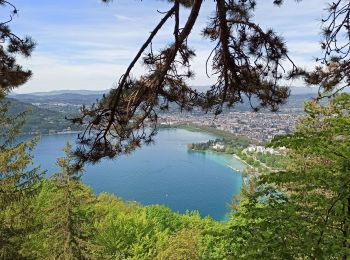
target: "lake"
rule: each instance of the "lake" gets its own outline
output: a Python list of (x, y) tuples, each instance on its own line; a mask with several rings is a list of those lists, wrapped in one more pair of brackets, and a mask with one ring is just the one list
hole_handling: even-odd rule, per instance
[[(113, 193), (125, 200), (136, 201), (144, 205), (155, 204), (163, 204), (175, 211), (182, 213), (187, 211), (198, 210), (201, 216), (209, 215), (216, 220), (223, 220), (229, 211), (228, 206), (231, 202), (234, 195), (238, 193), (242, 184), (242, 177), (239, 173), (232, 170), (229, 166), (239, 169), (245, 167), (240, 162), (230, 156), (209, 152), (192, 152), (187, 150), (187, 143), (203, 142), (217, 137), (206, 133), (192, 132), (181, 129), (161, 129), (155, 139), (155, 145), (145, 146), (129, 155), (120, 157), (114, 160), (104, 160), (96, 165), (86, 167), (82, 182), (92, 187), (95, 193), (106, 192)], [(62, 148), (67, 141), (74, 143), (77, 134), (43, 135), (33, 153), (35, 163), (41, 164), (42, 169), (47, 169), (49, 175), (58, 170), (55, 161), (57, 157), (64, 155)]]

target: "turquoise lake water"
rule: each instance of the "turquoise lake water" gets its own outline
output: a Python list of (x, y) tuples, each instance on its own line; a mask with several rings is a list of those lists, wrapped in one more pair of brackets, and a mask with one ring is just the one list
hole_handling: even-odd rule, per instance
[[(233, 196), (238, 193), (242, 184), (242, 176), (228, 167), (228, 165), (236, 169), (244, 167), (241, 163), (230, 156), (223, 155), (211, 152), (189, 152), (185, 146), (189, 143), (206, 141), (217, 137), (205, 133), (191, 132), (180, 129), (166, 129), (159, 131), (155, 139), (155, 144), (143, 147), (130, 155), (120, 157), (114, 160), (104, 160), (95, 166), (86, 166), (82, 182), (92, 187), (95, 193), (106, 192), (113, 193), (125, 200), (136, 201), (144, 205), (153, 204), (163, 204), (175, 211), (183, 213), (187, 210), (198, 210), (202, 217), (209, 215), (217, 220), (223, 220)], [(62, 148), (67, 141), (75, 143), (76, 134), (42, 136), (34, 152), (34, 162), (41, 164), (42, 169), (47, 169), (49, 175), (58, 170), (54, 159), (63, 155)]]

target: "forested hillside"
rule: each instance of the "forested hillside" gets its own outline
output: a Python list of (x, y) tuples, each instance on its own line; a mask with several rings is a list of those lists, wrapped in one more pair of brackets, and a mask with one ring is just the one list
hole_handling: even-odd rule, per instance
[(29, 134), (44, 134), (55, 133), (65, 131), (72, 131), (81, 129), (80, 127), (74, 126), (71, 122), (66, 119), (66, 117), (72, 117), (78, 113), (70, 113), (66, 110), (63, 112), (54, 111), (49, 109), (41, 108), (37, 106), (27, 103), (22, 102), (11, 98), (9, 98), (4, 100), (9, 103), (9, 113), (14, 116), (20, 114), (24, 112), (26, 113), (26, 121), (22, 129), (22, 133)]

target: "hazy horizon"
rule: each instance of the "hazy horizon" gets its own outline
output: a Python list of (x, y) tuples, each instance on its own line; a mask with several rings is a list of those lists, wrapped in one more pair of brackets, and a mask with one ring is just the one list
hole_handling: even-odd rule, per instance
[[(99, 90), (97, 89), (78, 89), (68, 88), (65, 88), (61, 89), (55, 89), (44, 91), (30, 91), (26, 92), (14, 91), (11, 92), (10, 95), (33, 94), (45, 94), (45, 93), (49, 94), (58, 93), (79, 93), (77, 92), (95, 93), (93, 94), (99, 93), (104, 94), (102, 93), (107, 93), (110, 89)], [(292, 96), (293, 95), (298, 94), (314, 94), (318, 92), (318, 87), (312, 86), (296, 86), (294, 87), (290, 87)], [(208, 88), (208, 86), (194, 86), (194, 88)]]

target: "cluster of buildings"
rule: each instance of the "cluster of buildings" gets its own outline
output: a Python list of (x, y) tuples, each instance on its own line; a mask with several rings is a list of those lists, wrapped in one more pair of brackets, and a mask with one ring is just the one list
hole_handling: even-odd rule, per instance
[(221, 150), (225, 149), (225, 144), (218, 142), (216, 143), (211, 147), (216, 150)]
[(164, 114), (160, 116), (159, 121), (161, 125), (190, 125), (209, 126), (235, 134), (246, 136), (252, 140), (259, 142), (268, 141), (272, 139), (276, 135), (282, 135), (292, 131), (296, 122), (298, 119), (298, 114), (292, 114), (271, 113), (263, 112), (265, 113), (249, 112), (228, 112), (215, 117), (213, 114), (198, 114), (182, 113)]
[(244, 153), (254, 153), (271, 154), (282, 154), (287, 151), (287, 149), (286, 147), (270, 148), (258, 145), (251, 144), (246, 148), (241, 151)]
[(79, 113), (79, 110), (82, 105), (78, 104), (63, 103), (55, 102), (46, 102), (48, 103), (42, 102), (33, 102), (35, 103), (30, 103), (33, 105), (43, 109), (47, 109), (53, 111), (61, 112), (64, 113), (71, 112), (77, 114), (75, 113)]

